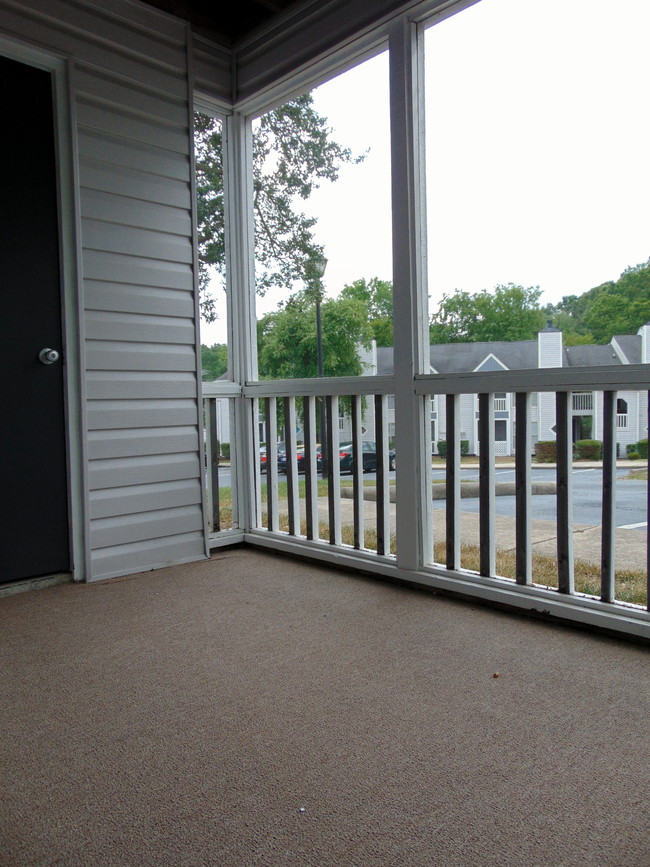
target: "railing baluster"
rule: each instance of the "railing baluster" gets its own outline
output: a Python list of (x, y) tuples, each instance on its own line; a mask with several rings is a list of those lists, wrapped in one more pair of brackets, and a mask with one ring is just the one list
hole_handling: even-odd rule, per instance
[(353, 483), (353, 533), (354, 549), (360, 549), (364, 547), (364, 490), (363, 467), (362, 438), (362, 407), (363, 397), (355, 394), (352, 398), (352, 461)]
[(298, 484), (296, 458), (296, 414), (295, 397), (284, 397), (284, 406), (287, 485), (288, 509), (288, 531), (290, 535), (298, 535), (300, 531), (300, 513), (298, 493)]
[(303, 401), (303, 408), (305, 439), (305, 500), (306, 522), (306, 536), (310, 541), (318, 537), (318, 512), (316, 439), (316, 398), (312, 396), (306, 396)]
[(375, 427), (376, 449), (376, 516), (377, 554), (385, 555), (390, 553), (390, 512), (388, 462), (388, 434), (386, 409), (387, 405), (387, 395), (375, 395)]
[[(646, 593), (647, 602), (646, 606), (648, 611), (650, 611), (650, 473), (648, 474), (647, 491), (646, 533), (646, 566), (647, 582)], [(646, 433), (650, 433), (650, 390), (647, 393), (647, 418)]]
[(446, 398), (446, 429), (447, 443), (446, 466), (446, 568), (455, 570), (460, 568), (461, 536), (460, 530), (461, 476), (460, 414), (460, 395), (448, 394)]
[(204, 432), (205, 450), (205, 470), (206, 504), (208, 528), (210, 532), (213, 532), (213, 525), (212, 512), (213, 508), (212, 489), (211, 467), (212, 459), (212, 449), (210, 431), (210, 397), (204, 397), (202, 402), (203, 408), (203, 415), (205, 428)]
[[(422, 537), (423, 565), (432, 565), (435, 560), (435, 547), (433, 521), (434, 512), (432, 498), (433, 475), (432, 470), (432, 459), (434, 447), (431, 428), (431, 413), (432, 397), (428, 395), (421, 398), (424, 402), (422, 416), (425, 426), (424, 442), (426, 443), (426, 449), (424, 454), (423, 479), (424, 490), (428, 493), (423, 500), (422, 523)], [(396, 473), (396, 487), (397, 485), (397, 471)]]
[(494, 429), (494, 394), (484, 393), (478, 395), (479, 409), (479, 514), (480, 576), (493, 577), (496, 571), (495, 521), (495, 508)]
[(238, 480), (240, 477), (241, 460), (237, 448), (233, 448), (236, 438), (236, 432), (238, 428), (238, 410), (235, 399), (227, 399), (228, 408), (230, 440), (229, 448), (230, 470), (231, 510), (231, 529), (240, 527), (239, 487)]
[(615, 555), (614, 551), (615, 541), (616, 451), (616, 411), (617, 393), (613, 391), (605, 391), (603, 395), (603, 455), (601, 552), (601, 601), (606, 602), (613, 602), (615, 597)]
[(338, 417), (338, 396), (328, 396), (326, 398), (327, 459), (328, 495), (329, 540), (332, 545), (341, 545), (342, 540), (341, 533), (340, 506), (340, 469), (339, 446)]
[(516, 394), (515, 470), (516, 510), (516, 582), (523, 585), (530, 585), (532, 581), (531, 509), (532, 487), (531, 453), (532, 449), (531, 426), (531, 394), (522, 392)]
[(556, 441), (557, 463), (557, 541), (558, 563), (558, 588), (561, 593), (574, 594), (574, 572), (572, 528), (573, 522), (572, 469), (571, 405), (571, 392), (556, 392)]
[(260, 400), (254, 397), (251, 402), (252, 436), (252, 445), (254, 465), (254, 477), (255, 481), (253, 489), (254, 493), (254, 506), (255, 510), (254, 519), (254, 524), (257, 528), (262, 526), (262, 475), (261, 466), (261, 451), (259, 430), (260, 408)]
[(267, 447), (267, 528), (272, 531), (277, 531), (279, 527), (278, 512), (278, 489), (277, 444), (277, 397), (266, 398)]
[(215, 397), (208, 400), (209, 422), (209, 432), (208, 436), (209, 444), (209, 463), (212, 511), (211, 514), (213, 532), (219, 532), (221, 528), (220, 515), (219, 468), (220, 445), (217, 436), (217, 422), (216, 401)]

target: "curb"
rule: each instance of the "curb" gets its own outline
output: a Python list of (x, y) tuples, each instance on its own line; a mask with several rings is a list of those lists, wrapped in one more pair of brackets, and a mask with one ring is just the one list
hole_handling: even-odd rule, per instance
[[(532, 495), (552, 495), (556, 493), (556, 482), (532, 482)], [(462, 482), (460, 488), (462, 498), (477, 498), (479, 494), (479, 482)], [(501, 482), (495, 484), (495, 496), (514, 496), (516, 492), (516, 484), (512, 482)], [(432, 485), (432, 500), (446, 499), (446, 486), (442, 484)], [(364, 487), (364, 500), (376, 501), (376, 487)], [(354, 494), (354, 488), (345, 486), (341, 491), (341, 498), (353, 499)], [(396, 485), (391, 485), (389, 491), (390, 502), (396, 502)]]

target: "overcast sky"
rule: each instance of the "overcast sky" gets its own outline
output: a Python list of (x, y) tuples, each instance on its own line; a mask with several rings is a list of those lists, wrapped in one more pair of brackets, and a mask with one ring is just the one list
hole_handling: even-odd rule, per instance
[[(540, 286), (544, 301), (555, 301), (617, 277), (625, 267), (647, 260), (650, 255), (650, 114), (648, 110), (648, 34), (650, 30), (650, 0), (508, 0), (482, 0), (478, 4), (428, 29), (426, 36), (426, 101), (429, 288), (432, 310), (442, 294), (458, 288), (474, 292), (508, 282)], [(369, 151), (363, 163), (344, 167), (338, 182), (321, 187), (308, 202), (306, 210), (318, 217), (317, 235), (329, 260), (324, 282), (328, 294), (336, 295), (344, 285), (360, 277), (391, 279), (390, 168), (387, 54), (383, 54), (315, 90), (315, 108), (327, 117), (335, 138), (358, 154)], [(220, 325), (204, 333), (203, 343), (223, 339)], [(261, 313), (276, 307), (278, 298), (271, 295), (257, 305)]]

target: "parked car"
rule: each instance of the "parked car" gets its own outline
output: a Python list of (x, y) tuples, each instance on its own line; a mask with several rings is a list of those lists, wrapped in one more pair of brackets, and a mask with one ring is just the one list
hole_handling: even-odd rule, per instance
[[(376, 471), (377, 467), (377, 462), (376, 443), (371, 441), (362, 441), (362, 460), (364, 472)], [(354, 452), (352, 443), (341, 444), (339, 448), (340, 468), (341, 471), (351, 472), (353, 467), (353, 460)], [(389, 449), (389, 470), (395, 470), (395, 450)]]
[(267, 451), (266, 446), (260, 446), (259, 454), (260, 466), (260, 472), (266, 472), (267, 466)]
[[(298, 445), (296, 448), (296, 462), (298, 473), (302, 473), (306, 472), (305, 452), (305, 445)], [(287, 457), (285, 451), (278, 452), (278, 473), (287, 473)], [(317, 461), (317, 465), (320, 470), (321, 453), (320, 450), (321, 449), (320, 444), (316, 444)]]

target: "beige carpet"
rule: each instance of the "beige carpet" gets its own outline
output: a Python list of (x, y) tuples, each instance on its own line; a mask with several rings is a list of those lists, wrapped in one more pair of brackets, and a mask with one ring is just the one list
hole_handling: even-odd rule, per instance
[(650, 653), (644, 648), (352, 576), (250, 549), (218, 553), (211, 561), (88, 586), (61, 586), (0, 600), (0, 647), (2, 661), (0, 803), (0, 864), (11, 865), (287, 865), (301, 867), (407, 867), (411, 865), (617, 865), (650, 866), (649, 730), (650, 726)]

